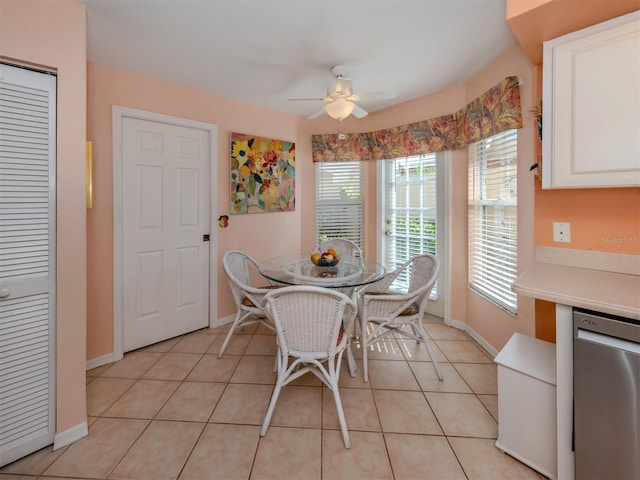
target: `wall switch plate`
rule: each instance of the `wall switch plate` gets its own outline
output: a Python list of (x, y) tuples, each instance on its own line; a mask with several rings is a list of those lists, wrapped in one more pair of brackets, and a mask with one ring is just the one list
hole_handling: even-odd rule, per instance
[(566, 222), (553, 222), (553, 242), (571, 243), (570, 228), (570, 223)]

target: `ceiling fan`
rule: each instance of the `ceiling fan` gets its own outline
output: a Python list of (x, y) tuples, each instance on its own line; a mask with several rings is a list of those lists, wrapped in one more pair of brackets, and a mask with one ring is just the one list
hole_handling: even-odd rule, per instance
[(289, 98), (290, 101), (324, 101), (328, 103), (319, 110), (306, 118), (311, 119), (316, 118), (325, 112), (331, 117), (340, 121), (352, 114), (357, 118), (363, 118), (369, 113), (354, 102), (360, 101), (377, 100), (395, 98), (395, 93), (387, 92), (353, 93), (352, 88), (352, 80), (344, 76), (346, 73), (346, 66), (338, 65), (331, 68), (331, 73), (336, 79), (335, 88), (333, 92), (328, 92), (325, 97), (299, 97)]

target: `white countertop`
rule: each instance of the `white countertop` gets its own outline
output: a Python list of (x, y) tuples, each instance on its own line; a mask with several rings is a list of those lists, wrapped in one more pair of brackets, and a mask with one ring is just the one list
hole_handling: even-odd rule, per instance
[(557, 303), (640, 320), (640, 275), (590, 269), (571, 266), (554, 264), (537, 261), (532, 268), (518, 277), (512, 287), (516, 293)]

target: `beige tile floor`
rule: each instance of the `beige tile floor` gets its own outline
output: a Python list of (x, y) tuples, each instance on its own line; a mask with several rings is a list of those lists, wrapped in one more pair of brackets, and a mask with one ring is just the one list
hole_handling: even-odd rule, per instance
[(358, 344), (353, 345), (360, 371), (353, 379), (343, 365), (340, 390), (353, 448), (344, 449), (332, 395), (310, 374), (283, 390), (266, 437), (258, 435), (274, 384), (275, 337), (268, 329), (251, 327), (234, 336), (222, 360), (216, 357), (227, 327), (201, 330), (129, 353), (121, 361), (86, 372), (90, 436), (54, 453), (50, 446), (0, 469), (0, 480), (78, 478), (101, 479), (390, 479), (542, 479), (541, 475), (494, 447), (497, 431), (497, 369), (490, 357), (462, 332), (432, 320), (425, 325), (445, 377), (439, 382), (424, 348), (412, 341), (389, 337), (373, 347), (370, 356), (370, 383), (363, 383)]

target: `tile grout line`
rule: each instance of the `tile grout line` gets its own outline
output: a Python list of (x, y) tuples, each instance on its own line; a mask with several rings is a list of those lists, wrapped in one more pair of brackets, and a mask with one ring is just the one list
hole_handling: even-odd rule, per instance
[[(243, 358), (247, 356), (268, 356), (266, 355), (251, 355), (246, 352), (257, 335), (264, 335), (263, 333), (259, 333), (257, 328), (250, 334), (240, 334), (249, 336), (250, 338), (243, 350), (239, 355), (240, 359), (234, 366), (225, 382), (218, 382), (206, 380), (197, 380), (187, 381), (188, 376), (193, 373), (198, 364), (209, 354), (209, 350), (215, 341), (215, 339), (203, 353), (197, 352), (172, 352), (175, 353), (197, 353), (201, 356), (178, 383), (177, 387), (163, 403), (155, 413), (151, 419), (142, 419), (148, 421), (145, 427), (117, 461), (112, 469), (105, 478), (109, 478), (118, 467), (154, 421), (162, 421), (184, 423), (197, 423), (202, 424), (202, 428), (178, 473), (177, 478), (184, 473), (186, 467), (190, 460), (193, 456), (198, 445), (204, 437), (205, 430), (211, 425), (217, 424), (211, 421), (214, 413), (230, 384), (234, 374), (237, 372)], [(220, 393), (206, 421), (182, 420), (175, 419), (161, 420), (157, 418), (159, 413), (182, 386), (191, 383), (205, 383), (209, 384), (224, 383), (224, 387)], [(429, 390), (424, 390), (420, 384), (415, 371), (411, 368), (410, 361), (406, 354), (401, 343), (394, 339), (401, 353), (403, 358), (399, 360), (394, 357), (390, 359), (380, 358), (377, 360), (400, 361), (404, 361), (412, 377), (416, 382), (428, 405), (435, 420), (442, 431), (442, 435), (446, 440), (448, 447), (452, 452), (457, 463), (466, 479), (470, 478), (471, 473), (467, 473), (458, 455), (451, 442), (452, 438), (474, 439), (486, 441), (496, 439), (493, 437), (472, 437), (461, 435), (447, 435), (439, 419), (435, 414), (426, 396)], [(387, 436), (396, 433), (383, 431), (378, 402), (373, 394), (373, 388), (370, 381), (367, 389), (371, 392), (374, 407), (376, 410), (376, 415), (380, 428), (379, 432), (366, 430), (349, 430), (355, 432), (379, 433), (382, 437), (386, 454), (386, 459), (394, 479), (396, 475), (387, 442)], [(325, 428), (324, 396), (329, 393), (321, 384), (320, 423), (320, 479), (324, 473), (323, 466), (323, 460), (326, 452), (324, 452), (324, 437), (331, 431), (337, 431), (333, 428)], [(135, 378), (132, 384), (107, 406), (102, 413), (96, 416), (96, 421), (100, 419), (123, 418), (130, 418), (128, 417), (107, 417), (103, 415), (132, 388), (138, 382), (143, 379), (142, 377), (162, 359), (176, 347), (177, 343), (168, 350), (162, 353), (156, 362)], [(478, 393), (474, 390), (469, 382), (460, 372), (445, 353), (441, 352), (444, 357), (447, 361), (441, 363), (449, 363), (453, 369), (460, 377), (465, 386), (469, 387), (470, 392), (483, 407), (483, 408), (497, 424), (497, 421), (487, 406), (481, 400)], [(253, 474), (258, 456), (258, 452), (263, 441), (263, 437), (259, 437), (251, 462), (248, 478)], [(43, 469), (41, 473), (35, 476), (26, 476), (23, 478), (38, 478), (48, 476), (44, 473), (67, 452), (65, 451), (48, 465)], [(458, 364), (471, 365), (488, 365), (492, 362), (457, 362)], [(405, 433), (401, 435), (411, 435), (433, 437), (439, 437), (440, 435), (425, 434), (419, 433)], [(298, 426), (288, 427), (283, 424), (282, 428), (294, 428), (303, 430), (310, 429), (310, 427)], [(468, 338), (460, 341), (468, 341), (472, 344), (477, 347), (473, 339)], [(344, 386), (339, 389), (349, 389), (360, 390), (360, 388)], [(429, 360), (411, 360), (415, 362), (426, 363), (431, 363)], [(87, 385), (101, 376), (107, 369), (99, 375), (95, 376)], [(232, 423), (229, 425), (250, 425), (243, 423)], [(399, 389), (379, 389), (381, 390), (406, 391)], [(455, 392), (439, 392), (435, 391), (430, 393), (457, 393)], [(250, 385), (264, 385), (261, 383), (255, 383), (251, 382)], [(216, 338), (224, 335), (216, 332)], [(433, 335), (428, 333), (429, 338), (433, 341)], [(293, 386), (308, 387), (308, 385), (295, 385)], [(491, 358), (485, 351), (481, 349), (484, 354)], [(151, 380), (166, 381), (161, 379), (147, 379)], [(120, 377), (101, 377), (104, 378), (122, 378)], [(346, 375), (347, 370), (340, 372)], [(386, 352), (388, 354), (392, 356), (393, 352)], [(17, 476), (25, 476), (21, 472)], [(63, 476), (58, 478), (71, 478)], [(0, 476), (3, 472), (0, 469)], [(544, 478), (537, 475), (537, 478)], [(211, 355), (216, 355), (212, 351)], [(492, 394), (482, 394), (485, 395), (494, 395)]]

